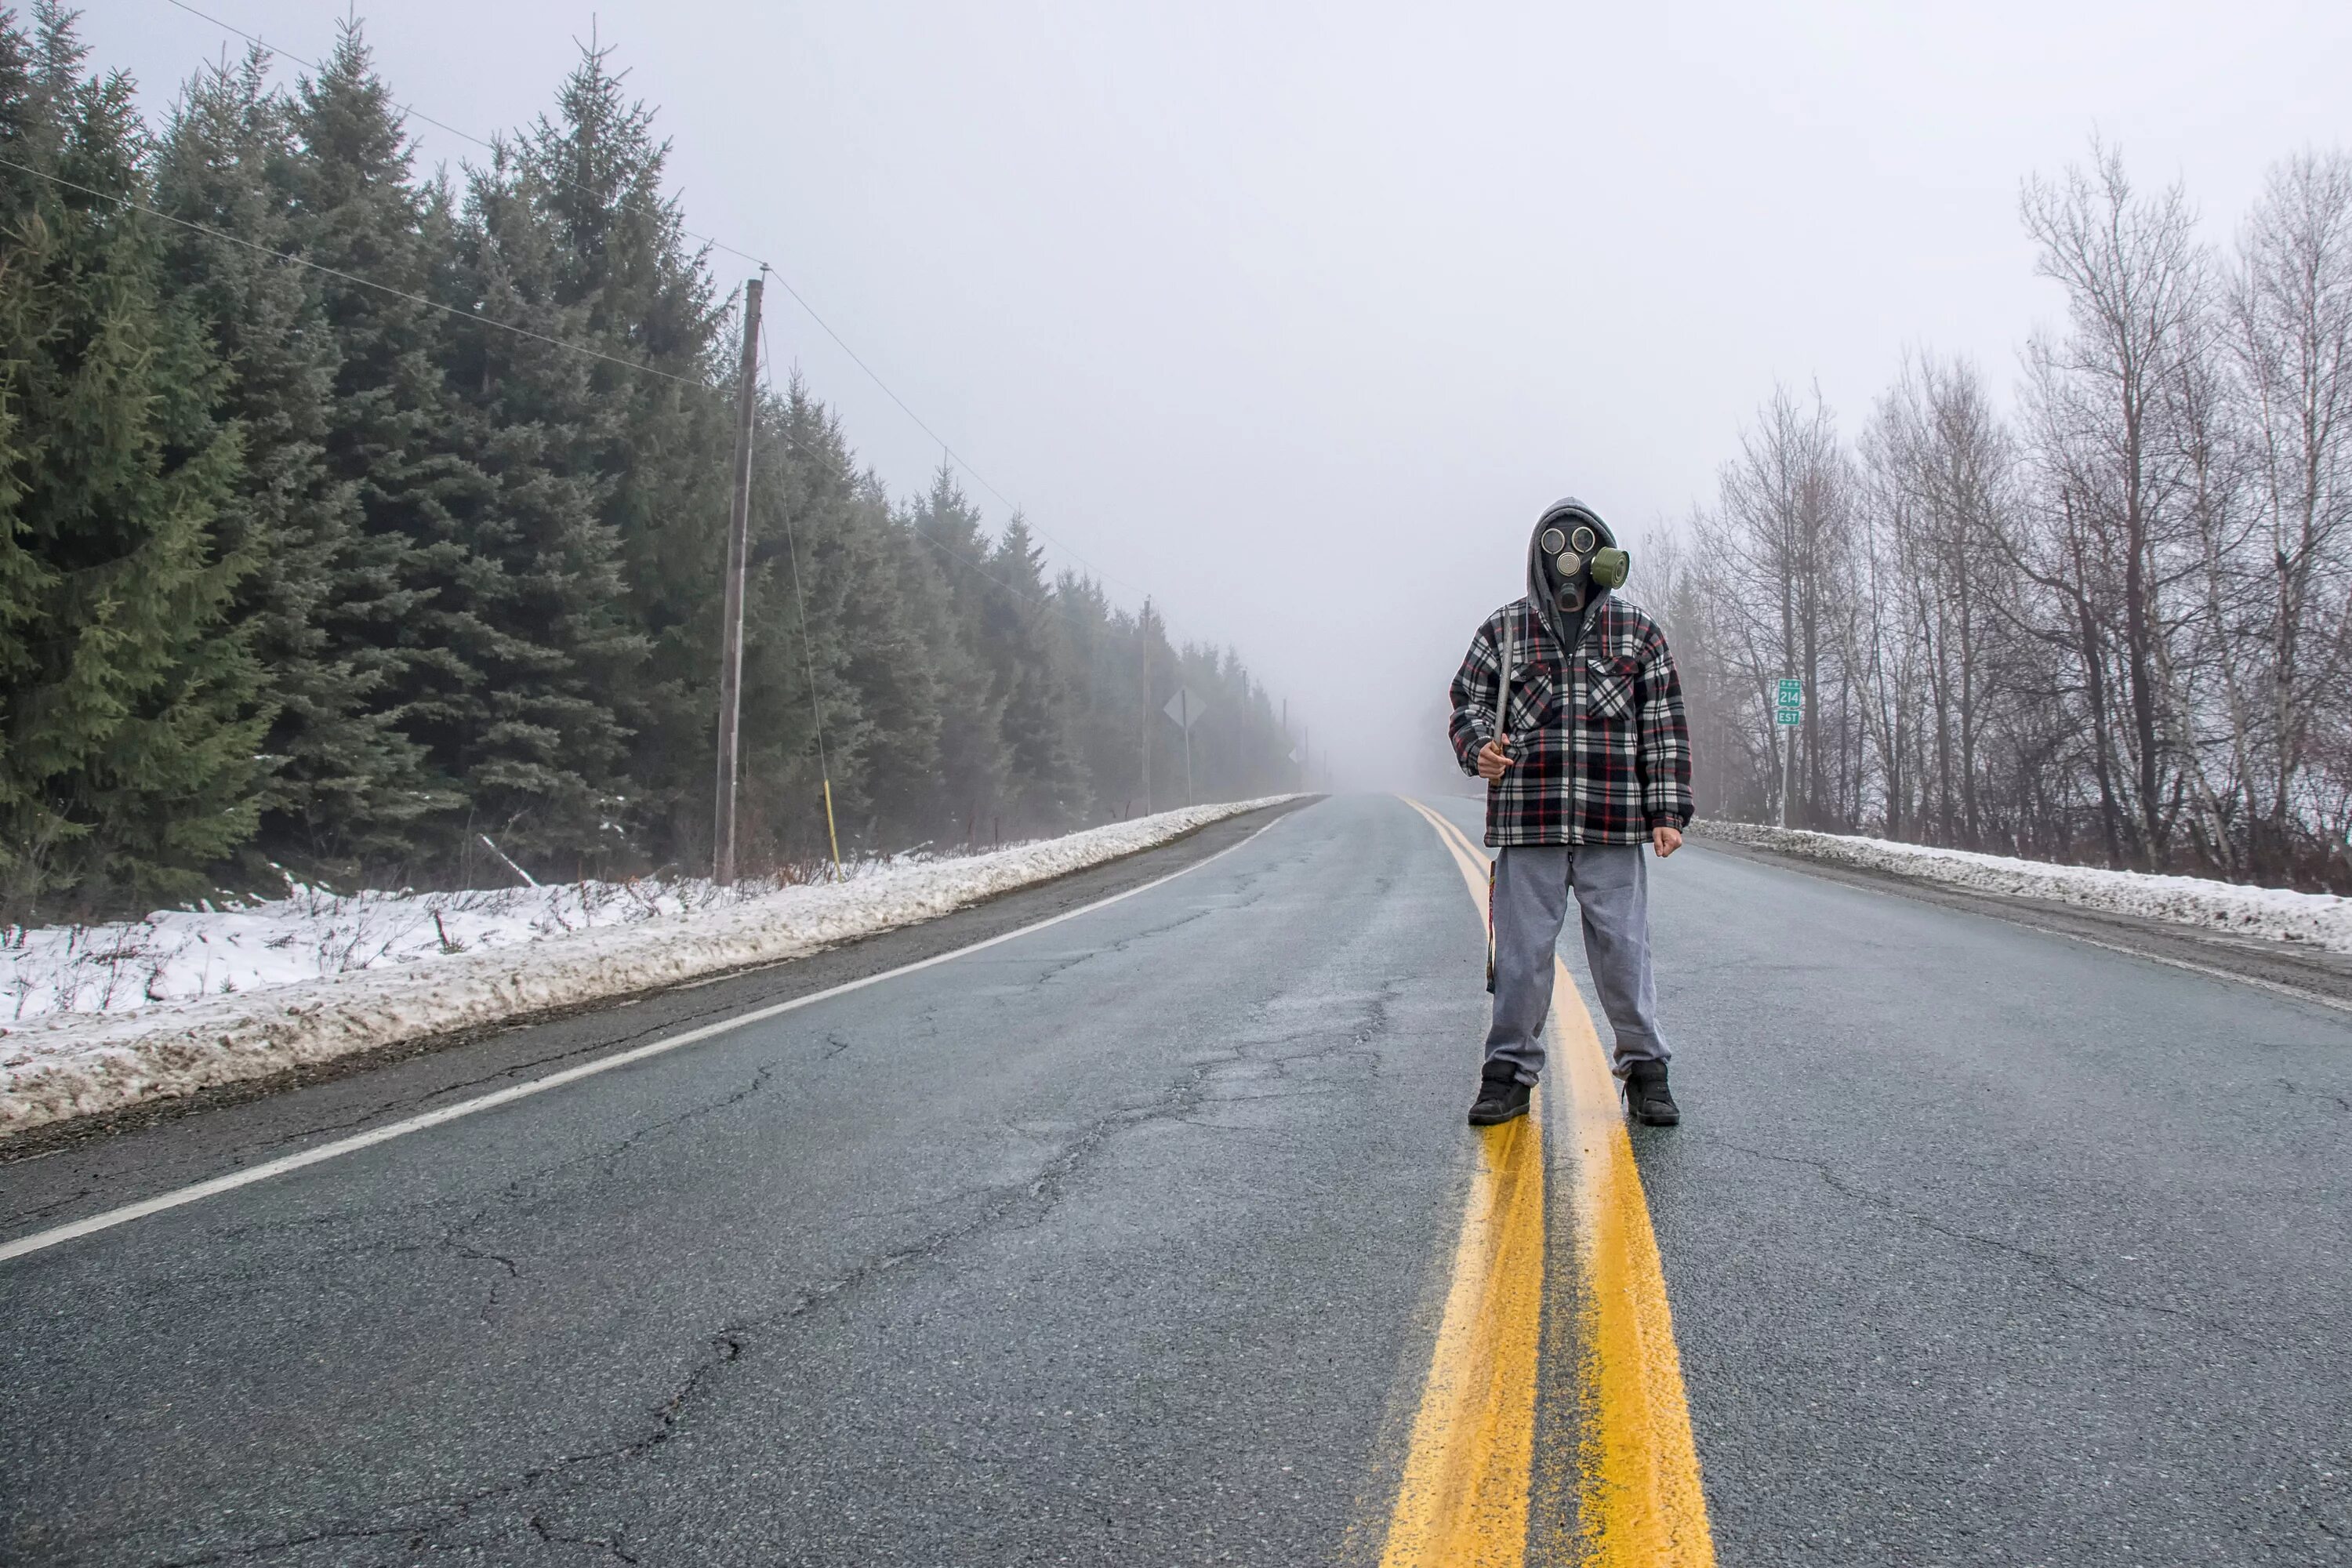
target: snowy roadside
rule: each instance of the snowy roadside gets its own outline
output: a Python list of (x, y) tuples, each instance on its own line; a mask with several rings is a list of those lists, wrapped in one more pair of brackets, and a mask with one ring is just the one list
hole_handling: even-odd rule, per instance
[(2241, 885), (2209, 879), (2063, 865), (1857, 837), (1838, 836), (1709, 819), (1693, 823), (1694, 835), (1997, 895), (2032, 897), (2113, 913), (2317, 947), (2335, 952), (2352, 953), (2352, 899)]
[(170, 912), (100, 929), (15, 931), (0, 952), (0, 1004), (17, 1019), (0, 1027), (0, 1138), (67, 1117), (102, 1111), (553, 1008), (643, 991), (751, 964), (795, 958), (1151, 847), (1224, 818), (1292, 797), (1186, 808), (978, 855), (871, 863), (844, 882), (724, 891), (701, 884), (583, 884), (499, 893), (326, 896), (298, 889), (290, 898), (246, 909)]

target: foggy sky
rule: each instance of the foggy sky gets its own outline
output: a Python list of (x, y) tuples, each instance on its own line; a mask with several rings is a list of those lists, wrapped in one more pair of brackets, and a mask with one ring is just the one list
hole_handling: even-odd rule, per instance
[[(2027, 331), (2060, 310), (2016, 220), (2020, 180), (2084, 159), (2094, 131), (2118, 144), (2144, 185), (2184, 179), (2215, 238), (2231, 233), (2272, 161), (2304, 145), (2352, 142), (2352, 5), (2149, 4), (1672, 7), (1180, 5), (719, 4), (706, 0), (408, 0), (361, 13), (388, 83), (420, 112), (485, 136), (542, 112), (593, 25), (670, 138), (688, 226), (767, 259), (983, 476), (1024, 508), (1057, 563), (1093, 567), (1125, 605), (1150, 591), (1181, 636), (1233, 643), (1356, 785), (1404, 783), (1433, 749), (1427, 723), (1476, 620), (1517, 592), (1527, 530), (1547, 501), (1578, 493), (1636, 544), (1631, 598), (1642, 597), (1640, 535), (1686, 517), (1775, 381), (1820, 388), (1852, 431), (1910, 346), (1972, 355), (2006, 393)], [(856, 447), (901, 494), (922, 486), (940, 452), (780, 290), (771, 289), (769, 343), (841, 410)], [(131, 70), (153, 117), (194, 67), (243, 43), (163, 0), (102, 0), (83, 20), (95, 64)], [(344, 6), (328, 0), (192, 0), (199, 8), (300, 56), (322, 57)], [(420, 123), (421, 167), (481, 153)], [(740, 287), (747, 264), (718, 254), (721, 283)], [(1004, 507), (967, 478), (994, 523)]]

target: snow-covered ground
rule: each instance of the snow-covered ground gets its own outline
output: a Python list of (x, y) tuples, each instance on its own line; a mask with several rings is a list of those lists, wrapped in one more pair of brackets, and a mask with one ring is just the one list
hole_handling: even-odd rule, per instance
[(2047, 900), (2121, 914), (2309, 945), (2352, 954), (2352, 900), (2338, 896), (2239, 885), (2210, 879), (2063, 865), (1858, 837), (1838, 836), (1715, 820), (1694, 823), (1695, 834), (1985, 892)]
[(289, 898), (235, 908), (201, 908), (100, 926), (0, 930), (0, 1137), (58, 1119), (215, 1086), (448, 1031), (809, 953), (832, 944), (932, 918), (975, 900), (1110, 860), (1285, 797), (1183, 809), (982, 854), (948, 858), (904, 857), (856, 865), (844, 880), (801, 885), (748, 882), (725, 890), (703, 881), (579, 884), (444, 894), (290, 892)]

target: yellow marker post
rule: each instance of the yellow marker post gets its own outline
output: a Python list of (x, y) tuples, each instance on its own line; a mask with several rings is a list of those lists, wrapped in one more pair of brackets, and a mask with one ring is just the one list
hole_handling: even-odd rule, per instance
[(838, 880), (842, 875), (841, 860), (829, 777), (828, 773), (823, 780), (824, 797), (827, 819), (829, 840), (835, 876)]

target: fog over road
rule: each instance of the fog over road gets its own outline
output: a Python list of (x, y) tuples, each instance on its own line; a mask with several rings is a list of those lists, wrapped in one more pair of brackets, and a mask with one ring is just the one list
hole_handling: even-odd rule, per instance
[[(1079, 911), (1053, 924), (544, 1092), (0, 1262), (0, 1557), (10, 1563), (1372, 1563), (1388, 1549), (1484, 1152), (1464, 1121), (1486, 1014), (1479, 915), (1440, 833), (1396, 797), (1354, 795), (1224, 823), (1179, 845), (814, 960), (515, 1032), (363, 1075), (0, 1165), (0, 1237), (18, 1238), (540, 1073)], [(1634, 1131), (1717, 1561), (1729, 1564), (2352, 1563), (2352, 1016), (1962, 911), (1693, 847), (1651, 870), (1659, 984), (1685, 1124)], [(1552, 1161), (1526, 1558), (1574, 1561), (1589, 1384), (1580, 1381), (1571, 1164)], [(1429, 801), (1474, 837), (1476, 801)]]

